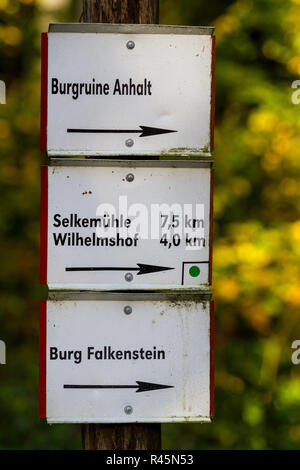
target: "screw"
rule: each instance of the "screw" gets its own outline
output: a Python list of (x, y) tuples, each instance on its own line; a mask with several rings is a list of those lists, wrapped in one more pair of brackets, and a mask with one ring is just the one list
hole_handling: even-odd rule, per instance
[(133, 280), (133, 276), (132, 273), (126, 273), (125, 275), (125, 279), (127, 282), (131, 282)]
[(130, 40), (131, 41), (128, 41), (126, 45), (129, 50), (130, 50), (134, 49), (135, 45), (134, 41)]
[(132, 307), (130, 306), (125, 306), (124, 308), (124, 312), (127, 316), (128, 315), (132, 313)]
[(128, 173), (130, 174), (127, 174), (126, 179), (128, 182), (132, 182), (134, 179), (134, 175), (132, 173)]
[(130, 138), (125, 141), (125, 145), (128, 147), (132, 147), (134, 144), (134, 140)]
[(127, 404), (124, 408), (125, 413), (128, 415), (132, 414), (133, 410), (132, 406), (128, 405)]

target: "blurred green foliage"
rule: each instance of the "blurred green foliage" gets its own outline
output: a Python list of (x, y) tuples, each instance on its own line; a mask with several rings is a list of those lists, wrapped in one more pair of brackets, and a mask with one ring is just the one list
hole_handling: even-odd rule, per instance
[[(216, 305), (215, 418), (212, 425), (187, 424), (163, 425), (164, 449), (300, 449), (300, 367), (291, 364), (291, 342), (300, 338), (300, 137), (300, 105), (292, 105), (292, 81), (300, 78), (300, 0), (241, 0), (206, 2), (202, 0), (161, 0), (161, 24), (215, 24), (217, 43), (216, 75), (215, 224), (214, 249), (214, 296)], [(0, 244), (1, 248), (0, 293), (0, 338), (7, 343), (7, 366), (0, 366), (0, 449), (67, 449), (80, 448), (80, 427), (68, 425), (49, 426), (37, 418), (38, 402), (38, 301), (46, 296), (46, 291), (39, 287), (39, 219), (40, 165), (46, 161), (39, 150), (40, 56), (40, 35), (51, 21), (78, 21), (80, 2), (64, 0), (0, 0), (0, 78), (7, 84), (7, 105), (0, 105)]]

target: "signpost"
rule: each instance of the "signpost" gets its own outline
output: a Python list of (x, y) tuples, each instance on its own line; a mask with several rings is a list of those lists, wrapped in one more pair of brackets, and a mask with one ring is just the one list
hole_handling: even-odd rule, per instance
[(40, 352), (41, 362), (45, 367), (41, 374), (40, 417), (46, 417), (49, 423), (76, 422), (80, 423), (181, 422), (209, 422), (213, 409), (213, 385), (212, 364), (213, 318), (210, 295), (138, 294), (104, 294), (82, 295), (51, 294), (53, 300), (41, 303), (41, 334), (44, 338)]
[(42, 38), (41, 148), (51, 157), (51, 166), (42, 168), (41, 232), (41, 282), (49, 286), (49, 300), (40, 303), (40, 416), (50, 423), (82, 423), (83, 448), (87, 449), (158, 450), (161, 445), (161, 422), (210, 422), (213, 412), (213, 305), (210, 292), (212, 261), (213, 174), (212, 163), (214, 116), (214, 39), (212, 27), (160, 26), (146, 23), (158, 23), (159, 0), (137, 0), (133, 2), (83, 0), (83, 24), (52, 24)]
[(43, 88), (42, 111), (43, 118), (42, 135), (42, 149), (47, 150), (49, 156), (135, 156), (139, 158), (147, 155), (174, 156), (191, 155), (210, 156), (213, 145), (212, 80), (213, 42), (213, 27), (197, 27), (146, 25), (72, 24), (50, 24), (48, 35), (43, 36)]
[(171, 162), (141, 162), (94, 163), (75, 161), (71, 165), (42, 167), (42, 218), (43, 222), (41, 280), (49, 285), (49, 289), (88, 290), (118, 290), (209, 289), (211, 268), (212, 171), (208, 162)]

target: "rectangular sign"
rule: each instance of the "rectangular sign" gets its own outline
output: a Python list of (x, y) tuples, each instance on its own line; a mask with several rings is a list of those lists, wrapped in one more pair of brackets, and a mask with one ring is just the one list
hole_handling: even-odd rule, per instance
[(184, 155), (192, 154), (210, 156), (213, 148), (214, 92), (214, 40), (212, 27), (177, 27), (153, 25), (64, 24), (51, 24), (48, 34), (42, 33), (42, 95), (41, 146), (50, 156), (99, 155), (105, 156)]
[(94, 162), (81, 160), (65, 166), (42, 167), (41, 258), (41, 283), (47, 283), (50, 289), (87, 290), (119, 290), (208, 289), (211, 282), (212, 216), (212, 171), (210, 162), (140, 162)]
[(40, 418), (47, 418), (49, 423), (170, 422), (209, 422), (213, 413), (213, 313), (209, 295), (179, 295), (140, 294), (136, 297), (129, 294), (94, 294), (94, 299), (82, 296), (72, 300), (65, 300), (62, 294), (55, 300), (41, 303), (40, 316)]

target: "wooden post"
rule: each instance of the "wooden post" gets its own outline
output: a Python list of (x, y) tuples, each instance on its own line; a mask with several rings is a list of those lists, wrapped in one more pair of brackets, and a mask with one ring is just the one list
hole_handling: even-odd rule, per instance
[(83, 0), (83, 22), (115, 23), (144, 24), (157, 24), (159, 21), (159, 0)]
[[(83, 449), (88, 450), (161, 450), (161, 424), (84, 424), (82, 427), (82, 439)], [(83, 22), (142, 24), (157, 24), (159, 21), (159, 0), (83, 0), (83, 9), (82, 18)]]

